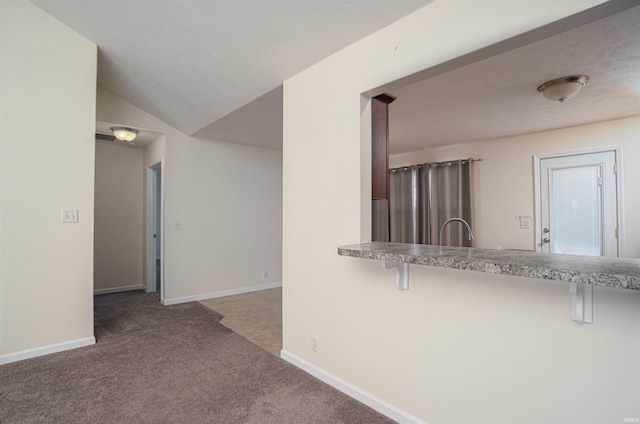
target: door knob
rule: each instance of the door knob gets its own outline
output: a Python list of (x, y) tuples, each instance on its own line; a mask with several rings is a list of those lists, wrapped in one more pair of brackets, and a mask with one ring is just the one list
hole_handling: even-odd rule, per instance
[(543, 245), (545, 243), (549, 243), (550, 241), (551, 240), (547, 237), (545, 237), (542, 241)]
[(550, 229), (549, 231), (549, 228), (544, 228), (543, 231), (544, 234), (549, 233)]

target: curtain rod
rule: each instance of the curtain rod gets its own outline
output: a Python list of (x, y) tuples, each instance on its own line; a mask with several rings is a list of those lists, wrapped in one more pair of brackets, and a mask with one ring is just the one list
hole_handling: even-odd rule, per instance
[(467, 158), (463, 159), (451, 160), (439, 162), (429, 162), (421, 164), (408, 165), (395, 168), (390, 168), (389, 171), (394, 172), (402, 171), (406, 171), (413, 167), (422, 167), (426, 165), (431, 165), (435, 167), (446, 165), (450, 165), (457, 162), (462, 161), (476, 162), (486, 160), (483, 158)]

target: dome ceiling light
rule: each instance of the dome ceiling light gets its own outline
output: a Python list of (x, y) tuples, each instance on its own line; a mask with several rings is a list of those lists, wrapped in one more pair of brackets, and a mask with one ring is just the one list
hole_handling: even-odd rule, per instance
[(139, 131), (138, 130), (126, 127), (112, 127), (111, 129), (114, 135), (118, 140), (126, 142), (132, 142), (136, 137)]
[(561, 103), (573, 97), (580, 92), (580, 90), (589, 82), (589, 77), (585, 75), (576, 75), (572, 76), (569, 76), (556, 79), (546, 82), (537, 87), (537, 90), (546, 98), (553, 101), (558, 101)]

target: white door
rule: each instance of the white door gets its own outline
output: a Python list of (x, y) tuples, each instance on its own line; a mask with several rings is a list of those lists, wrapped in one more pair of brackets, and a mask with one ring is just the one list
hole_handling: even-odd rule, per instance
[(539, 158), (539, 205), (540, 209), (538, 250), (542, 252), (598, 256), (619, 256), (618, 241), (618, 209), (616, 152), (612, 150), (594, 153), (576, 154), (565, 156)]

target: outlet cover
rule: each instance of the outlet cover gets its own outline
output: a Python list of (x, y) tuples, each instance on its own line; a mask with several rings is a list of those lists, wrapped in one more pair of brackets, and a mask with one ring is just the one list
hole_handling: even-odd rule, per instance
[(529, 216), (520, 215), (516, 216), (516, 219), (519, 223), (519, 228), (522, 229), (529, 229), (531, 228), (532, 216)]

